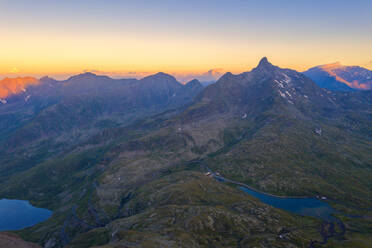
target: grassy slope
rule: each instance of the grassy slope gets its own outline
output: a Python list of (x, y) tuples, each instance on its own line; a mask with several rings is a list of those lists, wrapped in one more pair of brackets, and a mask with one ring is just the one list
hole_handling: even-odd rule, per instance
[[(34, 200), (37, 204), (42, 204), (44, 199), (54, 199), (56, 203), (44, 202), (43, 206), (50, 206), (57, 210), (55, 217), (46, 223), (21, 233), (29, 240), (39, 241), (46, 227), (52, 231), (42, 240), (54, 239), (58, 242), (58, 233), (63, 222), (71, 219), (71, 208), (76, 205), (77, 216), (93, 226), (97, 224), (89, 212), (89, 204), (93, 204), (101, 214), (100, 218), (105, 221), (104, 215), (108, 216), (108, 240), (135, 246), (139, 246), (153, 241), (175, 245), (182, 245), (185, 240), (192, 240), (193, 244), (201, 244), (202, 240), (207, 240), (203, 246), (216, 245), (227, 239), (225, 246), (234, 246), (242, 236), (252, 234), (244, 229), (250, 227), (253, 223), (246, 224), (226, 237), (215, 237), (220, 230), (216, 231), (196, 229), (191, 237), (184, 224), (194, 217), (188, 212), (199, 211), (206, 217), (196, 221), (203, 223), (208, 221), (207, 216), (212, 216), (222, 208), (222, 214), (217, 216), (214, 222), (223, 221), (217, 225), (235, 227), (236, 223), (229, 223), (237, 213), (232, 209), (230, 196), (237, 194), (235, 203), (250, 198), (244, 194), (198, 175), (182, 171), (186, 169), (199, 170), (199, 166), (185, 167), (184, 162), (209, 154), (206, 161), (210, 168), (220, 171), (224, 176), (244, 182), (268, 192), (297, 195), (312, 195), (319, 194), (336, 197), (341, 201), (350, 197), (349, 192), (359, 192), (355, 197), (357, 205), (364, 205), (363, 196), (368, 196), (369, 189), (363, 180), (356, 181), (351, 189), (349, 185), (342, 185), (343, 180), (351, 180), (346, 176), (353, 170), (354, 176), (366, 177), (368, 168), (351, 166), (347, 163), (338, 163), (336, 172), (338, 181), (332, 181), (333, 173), (326, 174), (325, 168), (338, 159), (339, 151), (331, 150), (327, 139), (333, 138), (332, 131), (325, 128), (322, 136), (315, 135), (312, 126), (277, 116), (266, 115), (262, 120), (267, 125), (262, 125), (227, 116), (225, 120), (207, 121), (194, 122), (190, 125), (184, 124), (179, 132), (177, 121), (171, 122), (164, 127), (148, 120), (135, 128), (140, 131), (142, 126), (146, 131), (130, 137), (105, 134), (113, 143), (108, 142), (103, 138), (97, 138), (92, 144), (88, 143), (69, 155), (41, 164), (28, 173), (12, 179), (17, 186), (10, 184), (9, 190), (18, 189), (8, 194)], [(103, 235), (101, 229), (82, 228), (70, 221), (67, 230), (69, 237), (77, 237), (71, 242), (71, 247), (79, 247), (97, 232)], [(250, 244), (263, 242), (267, 246), (279, 244), (274, 237), (278, 234), (270, 230), (270, 235), (262, 237), (260, 233), (268, 233), (267, 229), (261, 229), (254, 238), (244, 241)], [(309, 239), (317, 237), (318, 226), (313, 224), (305, 234), (296, 233), (290, 242), (298, 245), (302, 242), (308, 243)], [(276, 217), (283, 226), (300, 228), (304, 219), (297, 219), (279, 211)], [(365, 239), (362, 230), (369, 231), (369, 222), (354, 221), (356, 230), (362, 234), (347, 236), (350, 238)], [(253, 212), (239, 212), (239, 216), (245, 213), (251, 218), (256, 218), (256, 209), (265, 206), (255, 202), (256, 205), (249, 205)], [(167, 222), (163, 224), (160, 220), (174, 218), (180, 218), (180, 226), (175, 229)], [(267, 222), (272, 216), (270, 211), (262, 213), (265, 219), (260, 225), (273, 225)], [(117, 238), (109, 237), (115, 232), (115, 225), (122, 225)], [(143, 236), (143, 243), (133, 243), (134, 237)], [(158, 219), (147, 219), (154, 213), (158, 215)], [(151, 131), (146, 128), (154, 124), (155, 130)], [(22, 185), (34, 186), (25, 191)], [(300, 134), (307, 142), (297, 140)], [(125, 128), (118, 133), (130, 133)], [(98, 187), (91, 186), (94, 181), (98, 182)], [(166, 228), (169, 233), (158, 233)], [(53, 177), (53, 173), (66, 176)], [(217, 188), (208, 193), (207, 188)], [(361, 147), (355, 147), (356, 151), (362, 151)], [(341, 168), (349, 172), (343, 175)], [(40, 194), (48, 191), (48, 195)], [(318, 159), (317, 153), (322, 154)], [(151, 226), (158, 222), (158, 226)]]
[[(315, 231), (318, 224), (315, 220), (304, 218), (296, 218), (284, 212), (268, 207), (238, 190), (218, 182), (199, 173), (182, 171), (163, 176), (158, 179), (144, 185), (135, 190), (131, 198), (122, 206), (119, 217), (107, 226), (111, 242), (109, 248), (119, 244), (130, 247), (146, 247), (150, 244), (154, 247), (233, 247), (251, 245), (262, 245), (266, 247), (301, 247), (302, 242), (308, 243), (310, 239), (319, 238)], [(71, 247), (83, 247), (78, 241), (82, 239), (78, 236)], [(286, 239), (282, 240), (277, 237), (282, 232), (286, 232)]]
[[(126, 225), (132, 221), (152, 226), (152, 221), (148, 222), (147, 216), (157, 213), (159, 220), (179, 215), (181, 225), (174, 229), (168, 222), (151, 230), (138, 228), (122, 228), (122, 232), (128, 232), (134, 235), (144, 234), (145, 242), (157, 240), (180, 244), (190, 239), (189, 228), (185, 226), (191, 219), (197, 224), (210, 221), (210, 216), (219, 228), (234, 228), (234, 232), (218, 235), (222, 229), (211, 230), (207, 228), (201, 232), (197, 227), (193, 232), (192, 243), (205, 247), (211, 244), (218, 245), (233, 246), (240, 242), (250, 244), (263, 242), (266, 246), (273, 244), (284, 247), (290, 243), (296, 244), (317, 237), (317, 224), (311, 220), (294, 218), (285, 213), (270, 208), (250, 198), (243, 193), (210, 179), (198, 173), (182, 172), (186, 168), (183, 162), (197, 158), (201, 155), (191, 151), (196, 141), (188, 135), (180, 133), (175, 135), (173, 127), (165, 127), (149, 135), (143, 134), (141, 139), (137, 137), (116, 139), (112, 145), (92, 147), (92, 144), (85, 144), (89, 149), (82, 147), (73, 152), (34, 167), (31, 171), (14, 177), (4, 190), (5, 194), (32, 200), (39, 205), (53, 208), (56, 212), (51, 220), (19, 233), (28, 240), (59, 243), (62, 225), (67, 221), (66, 233), (70, 238), (77, 237), (70, 242), (71, 247), (87, 247), (94, 244), (98, 245), (108, 238), (115, 243), (115, 239), (109, 238), (112, 233), (105, 234), (107, 229), (100, 229), (89, 210), (92, 206), (96, 209), (101, 220), (111, 231), (115, 224)], [(293, 226), (301, 229), (292, 233), (289, 240), (278, 242), (276, 237), (281, 228), (288, 228)], [(72, 208), (76, 209), (77, 216), (96, 229), (88, 228), (76, 223), (71, 216)], [(312, 224), (306, 235), (302, 233), (301, 220)], [(198, 210), (202, 216), (200, 220), (189, 214)], [(103, 234), (96, 242), (89, 237)], [(243, 214), (247, 220), (253, 221), (240, 223)], [(168, 233), (157, 233), (164, 228), (168, 228)], [(243, 239), (248, 233), (253, 238)], [(256, 220), (258, 212), (261, 217)], [(240, 201), (248, 201), (245, 205)], [(123, 235), (130, 239), (130, 235)], [(130, 242), (124, 239), (123, 243)], [(98, 182), (95, 187), (93, 182)], [(155, 197), (153, 201), (149, 199)]]
[[(272, 209), (227, 186), (205, 178), (199, 174), (182, 171), (199, 170), (198, 164), (191, 166), (185, 166), (186, 161), (204, 158), (210, 168), (220, 171), (224, 176), (241, 181), (271, 193), (294, 195), (325, 195), (341, 202), (336, 207), (350, 213), (357, 207), (367, 206), (371, 199), (371, 160), (368, 118), (364, 119), (361, 127), (354, 122), (361, 117), (356, 116), (347, 129), (339, 118), (322, 119), (315, 116), (304, 118), (297, 112), (288, 111), (273, 98), (264, 99), (251, 110), (234, 107), (225, 98), (218, 98), (218, 103), (205, 101), (198, 102), (177, 117), (164, 121), (147, 120), (139, 123), (133, 128), (112, 129), (67, 153), (40, 164), (24, 174), (20, 174), (4, 184), (0, 194), (30, 199), (39, 204), (52, 207), (56, 211), (54, 217), (45, 223), (21, 232), (26, 239), (44, 243), (48, 241), (60, 243), (62, 223), (67, 223), (65, 231), (71, 240), (71, 246), (80, 247), (105, 243), (138, 246), (150, 244), (192, 246), (199, 244), (203, 247), (222, 245), (235, 246), (243, 240), (245, 245), (259, 244), (265, 247), (288, 247), (289, 243), (301, 247), (303, 242), (307, 244), (310, 238), (317, 238), (318, 226), (311, 220), (290, 216), (286, 213)], [(371, 230), (370, 213), (366, 210), (364, 218), (345, 220), (349, 242), (332, 240), (347, 247), (354, 242), (363, 247), (362, 243), (368, 241), (368, 234)], [(294, 226), (290, 239), (284, 242), (275, 238), (279, 234), (270, 227)], [(316, 127), (321, 127), (323, 131), (321, 136), (314, 133)], [(303, 226), (308, 222), (312, 223), (310, 228), (304, 232)], [(244, 112), (253, 113), (246, 119), (241, 119)], [(90, 243), (91, 238), (96, 235), (103, 238)], [(88, 224), (77, 223), (75, 216)], [(360, 131), (367, 126), (365, 138)], [(233, 233), (224, 233), (228, 229), (234, 229)], [(92, 207), (99, 217), (92, 215)], [(201, 214), (200, 218), (195, 218), (195, 212)], [(256, 221), (242, 222), (242, 218)], [(240, 210), (233, 206), (243, 204)], [(216, 227), (209, 225), (211, 218)], [(242, 92), (233, 85), (235, 92)], [(255, 223), (264, 229), (256, 229)], [(71, 213), (76, 207), (76, 216)], [(196, 225), (186, 226), (191, 221)], [(127, 136), (135, 130), (135, 135)]]

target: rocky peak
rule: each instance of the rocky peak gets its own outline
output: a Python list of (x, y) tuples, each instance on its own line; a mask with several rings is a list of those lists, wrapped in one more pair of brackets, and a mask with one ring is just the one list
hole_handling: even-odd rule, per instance
[(267, 57), (263, 57), (260, 61), (257, 67), (255, 68), (271, 68), (276, 67), (274, 66), (268, 61)]
[(263, 57), (260, 61), (258, 66), (261, 66), (270, 65), (272, 64), (268, 61), (267, 57)]
[(79, 74), (74, 76), (72, 76), (68, 79), (66, 80), (68, 81), (75, 80), (90, 79), (98, 77), (96, 74), (90, 72), (86, 72), (86, 73)]
[(182, 86), (174, 77), (168, 74), (161, 72), (158, 73), (153, 75), (151, 75), (146, 77), (140, 80), (140, 82), (149, 85), (159, 86), (162, 85), (168, 85)]
[(252, 70), (253, 73), (266, 73), (264, 74), (275, 72), (278, 68), (270, 63), (266, 57), (263, 57), (260, 61), (257, 67)]
[(191, 87), (197, 86), (201, 85), (202, 86), (201, 82), (199, 80), (195, 79), (194, 79), (190, 81), (185, 84), (186, 86)]
[(144, 78), (143, 79), (161, 80), (167, 80), (178, 81), (171, 75), (167, 74), (163, 72), (159, 72), (157, 73)]

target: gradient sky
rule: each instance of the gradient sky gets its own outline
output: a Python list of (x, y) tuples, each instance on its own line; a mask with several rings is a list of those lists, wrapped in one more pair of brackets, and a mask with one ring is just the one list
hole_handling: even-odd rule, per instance
[(256, 65), (261, 57), (267, 56), (273, 64), (302, 71), (313, 66), (338, 61), (346, 65), (359, 65), (372, 69), (372, 0), (315, 0), (311, 1), (299, 0), (139, 0), (132, 1), (104, 0), (0, 0), (0, 77), (12, 75), (50, 75), (60, 77), (89, 70), (115, 75), (125, 75), (131, 72), (143, 74), (161, 71), (175, 74), (202, 73), (214, 68), (222, 68), (226, 71), (239, 72), (249, 70)]

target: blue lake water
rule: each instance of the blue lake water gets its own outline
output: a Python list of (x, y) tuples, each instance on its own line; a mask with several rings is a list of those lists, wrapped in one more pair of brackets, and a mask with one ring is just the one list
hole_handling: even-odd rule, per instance
[(19, 230), (24, 228), (29, 227), (46, 220), (52, 215), (52, 211), (45, 209), (41, 208), (37, 208), (31, 205), (28, 201), (16, 200), (0, 199), (0, 231), (4, 231)]
[(249, 194), (259, 199), (264, 203), (280, 209), (281, 209), (297, 214), (305, 216), (309, 216), (319, 218), (328, 221), (335, 221), (335, 217), (331, 215), (336, 212), (329, 204), (323, 201), (319, 200), (315, 198), (300, 198), (282, 197), (278, 197), (259, 192), (249, 189), (245, 187), (240, 187), (240, 189)]

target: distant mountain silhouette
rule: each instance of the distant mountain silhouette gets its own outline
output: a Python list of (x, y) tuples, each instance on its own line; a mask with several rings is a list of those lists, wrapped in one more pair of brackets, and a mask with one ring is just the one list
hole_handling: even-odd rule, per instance
[(305, 75), (309, 77), (317, 83), (320, 87), (325, 88), (332, 90), (344, 91), (363, 90), (368, 90), (372, 89), (372, 71), (362, 67), (356, 66), (344, 66), (337, 62), (337, 63), (323, 65), (314, 67), (304, 72)]
[[(91, 73), (83, 73), (69, 78), (63, 81), (58, 81), (48, 77), (41, 78), (35, 86), (29, 86), (25, 91), (17, 91), (17, 94), (2, 100), (0, 104), (0, 117), (2, 121), (0, 125), (0, 140), (2, 134), (8, 134), (13, 129), (12, 138), (8, 138), (9, 147), (53, 137), (62, 133), (70, 133), (74, 128), (79, 132), (87, 133), (88, 130), (98, 130), (97, 127), (111, 126), (128, 124), (140, 118), (183, 106), (189, 103), (203, 88), (199, 81), (195, 81), (185, 85), (178, 82), (173, 76), (163, 73), (158, 73), (139, 80), (135, 79), (115, 79), (105, 76), (101, 76)], [(24, 127), (24, 123), (30, 123)]]

